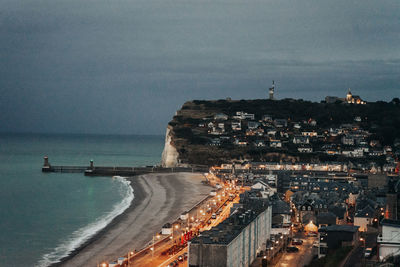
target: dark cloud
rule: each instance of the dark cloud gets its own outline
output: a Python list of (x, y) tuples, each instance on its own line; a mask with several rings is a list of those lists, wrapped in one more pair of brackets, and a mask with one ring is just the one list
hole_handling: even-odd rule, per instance
[(400, 19), (400, 2), (396, 0), (336, 1), (220, 1), (177, 0), (157, 1), (104, 1), (0, 0), (1, 9), (0, 14), (0, 131), (111, 133), (163, 133), (167, 123), (174, 113), (186, 100), (223, 98), (246, 99), (265, 97), (272, 78), (277, 81), (277, 98), (293, 97), (319, 101), (327, 95), (344, 95), (348, 87), (369, 101), (390, 100), (400, 94)]

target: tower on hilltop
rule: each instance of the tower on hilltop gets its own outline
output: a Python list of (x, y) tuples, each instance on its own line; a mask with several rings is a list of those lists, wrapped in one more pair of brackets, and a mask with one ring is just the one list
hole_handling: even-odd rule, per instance
[(272, 100), (274, 99), (274, 89), (275, 91), (274, 79), (272, 82), (272, 87), (269, 88), (269, 99)]

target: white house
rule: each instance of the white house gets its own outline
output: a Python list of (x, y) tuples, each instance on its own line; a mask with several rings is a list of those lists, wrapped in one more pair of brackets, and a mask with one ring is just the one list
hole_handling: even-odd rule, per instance
[(307, 136), (294, 136), (293, 139), (293, 143), (296, 144), (309, 144), (309, 137)]
[(354, 225), (360, 227), (359, 230), (360, 231), (364, 232), (368, 230), (367, 229), (368, 225), (371, 225), (373, 221), (375, 211), (371, 206), (367, 205), (364, 209), (357, 211), (355, 215), (354, 216)]
[(228, 115), (222, 113), (218, 113), (220, 114), (216, 114), (214, 117), (214, 120), (226, 120), (228, 119)]
[(279, 140), (270, 140), (270, 147), (278, 148), (282, 147), (282, 142)]
[(378, 256), (380, 261), (385, 261), (388, 257), (400, 254), (400, 221), (398, 220), (383, 219), (381, 222), (382, 230), (382, 234), (377, 237), (377, 241), (379, 250)]
[(168, 223), (166, 223), (162, 228), (162, 235), (171, 235), (172, 233), (173, 228), (172, 224)]
[(231, 125), (232, 129), (232, 130), (236, 130), (240, 131), (241, 129), (241, 123), (240, 121), (236, 122), (238, 121), (232, 121)]
[(253, 189), (259, 189), (263, 191), (267, 192), (268, 195), (271, 196), (276, 193), (276, 188), (273, 188), (271, 187), (266, 183), (262, 181), (258, 181), (250, 187)]

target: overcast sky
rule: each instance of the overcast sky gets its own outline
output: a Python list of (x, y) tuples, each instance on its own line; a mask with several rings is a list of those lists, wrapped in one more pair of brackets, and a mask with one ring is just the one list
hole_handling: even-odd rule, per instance
[(266, 98), (271, 81), (276, 80), (276, 98), (301, 98), (320, 102), (326, 95), (344, 96), (348, 88), (368, 101), (389, 100), (400, 95), (400, 0), (337, 0), (333, 1), (317, 0), (312, 1), (274, 0), (254, 1), (152, 0), (137, 1), (129, 0), (0, 0), (0, 132), (42, 132), (128, 134), (164, 134), (168, 122), (185, 101), (195, 99), (245, 99)]

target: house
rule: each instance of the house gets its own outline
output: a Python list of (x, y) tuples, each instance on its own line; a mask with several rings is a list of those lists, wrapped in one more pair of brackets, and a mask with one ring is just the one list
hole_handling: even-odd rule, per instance
[(302, 134), (304, 136), (315, 137), (317, 136), (317, 132), (315, 131), (303, 131)]
[(167, 223), (163, 225), (161, 233), (163, 235), (171, 235), (172, 233), (173, 228), (172, 224), (168, 223)]
[(375, 214), (375, 210), (369, 205), (368, 205), (362, 209), (356, 212), (354, 216), (354, 225), (360, 227), (359, 230), (363, 232), (367, 231), (367, 229), (368, 225), (372, 225), (373, 219)]
[(317, 125), (317, 121), (313, 119), (309, 119), (308, 122), (308, 124), (312, 126), (316, 126)]
[(273, 148), (281, 148), (282, 146), (282, 142), (279, 140), (270, 140), (270, 147)]
[(274, 122), (275, 127), (281, 128), (283, 127), (287, 127), (287, 120), (285, 119), (275, 119)]
[(350, 157), (359, 158), (363, 157), (364, 153), (363, 149), (361, 148), (352, 148), (354, 149), (350, 149), (342, 150), (342, 155), (347, 156), (345, 157)]
[(236, 131), (240, 131), (241, 129), (241, 122), (239, 121), (232, 121), (231, 124), (232, 130)]
[(314, 206), (311, 199), (307, 199), (298, 207), (299, 215), (300, 222), (304, 224), (308, 223), (310, 221), (314, 220), (315, 223), (315, 219)]
[(327, 255), (329, 250), (333, 250), (341, 247), (348, 246), (352, 246), (356, 245), (359, 239), (358, 226), (344, 225), (332, 225), (330, 226), (322, 227), (318, 230), (319, 234), (319, 243), (318, 256), (319, 258), (323, 257)]
[(309, 144), (309, 137), (307, 136), (294, 136), (293, 139), (293, 143), (296, 144)]
[(298, 123), (294, 123), (293, 126), (293, 128), (297, 129), (301, 129), (301, 125)]
[(355, 143), (355, 141), (353, 137), (351, 136), (343, 136), (341, 139), (342, 143), (345, 145), (354, 145)]
[(248, 144), (248, 142), (247, 141), (236, 138), (234, 142), (235, 145), (243, 146), (247, 146)]
[(214, 146), (219, 146), (221, 145), (221, 141), (220, 138), (213, 138), (213, 140), (212, 138), (209, 144), (209, 145)]
[(336, 206), (333, 206), (329, 207), (329, 211), (335, 215), (336, 217), (336, 224), (345, 224), (347, 222), (346, 219), (346, 214), (347, 212), (346, 207), (342, 206), (334, 205)]
[(278, 198), (275, 198), (272, 202), (272, 218), (273, 224), (278, 225), (281, 227), (285, 227), (285, 226), (289, 227), (291, 223), (291, 210), (289, 204), (283, 201)]
[(214, 116), (214, 120), (228, 120), (229, 116), (225, 114), (221, 113), (219, 113)]
[(261, 140), (256, 140), (254, 143), (255, 146), (258, 147), (265, 147), (265, 141)]
[(236, 119), (247, 120), (254, 120), (255, 116), (254, 114), (250, 114), (242, 111), (238, 111), (235, 116), (232, 117)]
[(252, 190), (255, 190), (260, 192), (261, 197), (266, 198), (267, 198), (275, 194), (276, 192), (276, 188), (273, 188), (270, 186), (265, 182), (259, 179), (256, 179), (251, 187)]
[(301, 146), (297, 148), (300, 153), (311, 153), (313, 152), (313, 148), (311, 146), (307, 146), (303, 145), (304, 146)]
[(255, 129), (256, 129), (261, 125), (257, 122), (253, 121), (249, 121), (248, 124), (248, 129), (252, 130)]
[(272, 116), (270, 115), (263, 115), (262, 118), (262, 120), (268, 122), (272, 122)]
[(325, 226), (335, 225), (337, 222), (337, 217), (334, 213), (330, 212), (322, 212), (318, 214), (316, 219), (317, 221), (317, 223), (320, 227)]
[(270, 186), (265, 182), (261, 180), (257, 179), (253, 185), (251, 187), (252, 189), (256, 189), (258, 190), (267, 192), (268, 195), (271, 196), (275, 194), (276, 192), (276, 188), (273, 188)]
[(275, 135), (277, 132), (277, 130), (273, 128), (268, 128), (266, 131), (267, 135), (271, 136), (275, 136)]
[(380, 224), (382, 228), (381, 233), (377, 238), (378, 248), (378, 255), (380, 261), (385, 261), (388, 257), (398, 255), (400, 254), (400, 220), (383, 219)]

